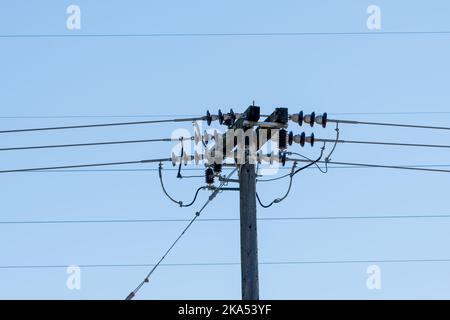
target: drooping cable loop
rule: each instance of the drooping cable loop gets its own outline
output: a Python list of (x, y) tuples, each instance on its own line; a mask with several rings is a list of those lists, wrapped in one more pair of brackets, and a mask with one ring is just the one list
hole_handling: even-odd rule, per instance
[(288, 189), (284, 196), (283, 197), (274, 199), (270, 204), (266, 205), (263, 204), (260, 198), (258, 193), (256, 193), (256, 197), (261, 207), (265, 208), (269, 208), (274, 204), (279, 203), (286, 199), (290, 193), (292, 186), (294, 173), (296, 168), (297, 162), (294, 162), (293, 166), (292, 167), (290, 175), (289, 173), (290, 179)]
[(260, 205), (264, 208), (268, 208), (275, 204), (279, 203), (285, 200), (289, 195), (292, 188), (293, 179), (295, 175), (304, 170), (312, 166), (312, 165), (316, 165), (322, 158), (326, 146), (325, 142), (322, 148), (321, 147), (321, 152), (319, 157), (315, 160), (304, 166), (298, 169), (296, 169), (297, 161), (294, 160), (294, 163), (292, 168), (291, 173), (289, 173), (290, 180), (288, 189), (286, 193), (282, 198), (278, 198), (274, 199), (271, 203), (267, 205), (263, 204), (260, 198), (258, 193), (256, 193), (256, 197)]
[(178, 205), (182, 208), (190, 207), (191, 206), (195, 203), (197, 198), (200, 191), (203, 190), (207, 189), (209, 187), (203, 186), (198, 188), (195, 193), (193, 200), (189, 203), (184, 205), (183, 201), (179, 201), (173, 198), (167, 191), (164, 184), (162, 172), (163, 170), (163, 166), (162, 161), (159, 165), (159, 171), (158, 169), (160, 184), (163, 191), (163, 192), (169, 200)]

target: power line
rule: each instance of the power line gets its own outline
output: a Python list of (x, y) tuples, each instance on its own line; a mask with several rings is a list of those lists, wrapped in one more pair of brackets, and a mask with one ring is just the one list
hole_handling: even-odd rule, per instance
[[(342, 220), (397, 220), (405, 219), (409, 220), (418, 219), (446, 219), (450, 218), (450, 214), (443, 214), (441, 215), (371, 215), (365, 216), (361, 215), (357, 216), (320, 216), (298, 217), (274, 217), (258, 218), (257, 221), (303, 221)], [(189, 222), (191, 219), (119, 219), (115, 220), (108, 219), (104, 220), (34, 220), (12, 221), (0, 221), (0, 225), (27, 225), (78, 224), (129, 224), (152, 223), (174, 223)], [(208, 222), (212, 223), (231, 222), (239, 221), (238, 218), (204, 218), (196, 220), (199, 222)]]
[[(162, 163), (159, 164), (158, 174), (161, 187), (163, 192), (169, 200), (178, 205), (182, 208), (190, 207), (191, 206), (195, 203), (197, 198), (200, 191), (208, 189), (208, 187), (204, 186), (199, 187), (196, 191), (193, 199), (190, 203), (186, 204), (185, 205), (183, 201), (176, 200), (167, 192), (163, 179), (162, 175), (163, 167)], [(178, 171), (178, 177), (181, 178), (180, 169)], [(181, 160), (180, 163), (180, 167), (181, 169), (182, 162)], [(182, 155), (183, 153), (183, 148), (182, 150)]]
[(299, 37), (322, 36), (363, 36), (404, 35), (450, 35), (450, 31), (442, 30), (440, 31), (382, 31), (360, 32), (262, 32), (210, 33), (142, 33), (90, 34), (1, 34), (0, 37), (4, 39), (11, 38), (162, 38), (166, 37), (173, 38), (199, 37), (203, 38), (218, 37)]
[[(84, 143), (66, 144), (50, 145), (30, 146), (14, 147), (0, 148), (0, 152), (5, 151), (14, 151), (27, 150), (44, 149), (61, 148), (84, 147), (100, 146), (111, 145), (134, 144), (144, 143), (167, 142), (171, 142), (178, 141), (181, 139), (163, 138), (158, 139), (148, 139), (134, 140), (112, 141), (96, 142)], [(389, 142), (367, 141), (342, 140), (315, 138), (315, 141), (326, 142), (330, 142), (344, 144), (356, 144), (379, 145), (393, 146), (414, 147), (441, 148), (450, 148), (450, 145), (422, 144), (403, 143)], [(193, 140), (193, 137), (185, 137), (184, 140)]]
[[(103, 124), (88, 124), (64, 126), (49, 127), (31, 128), (14, 129), (6, 130), (1, 130), (0, 134), (17, 133), (31, 132), (44, 131), (61, 130), (78, 129), (119, 126), (140, 125), (150, 124), (173, 123), (185, 122), (200, 121), (204, 121), (208, 117), (202, 116), (201, 117), (185, 118), (164, 119), (158, 120), (135, 121), (129, 122), (101, 123)], [(362, 121), (329, 119), (326, 121), (330, 122), (348, 124), (356, 124), (369, 125), (386, 126), (401, 127), (414, 128), (429, 129), (446, 130), (450, 130), (450, 127), (430, 126), (392, 123), (372, 122)]]
[(417, 125), (413, 124), (388, 123), (382, 122), (372, 122), (364, 121), (346, 120), (328, 119), (327, 121), (331, 123), (347, 124), (360, 125), (383, 126), (394, 127), (411, 128), (422, 129), (443, 130), (450, 130), (450, 127), (438, 126)]
[(315, 138), (315, 141), (324, 142), (338, 143), (343, 144), (357, 144), (376, 145), (393, 146), (412, 147), (416, 147), (437, 148), (450, 148), (450, 145), (427, 144), (403, 143), (391, 142), (367, 141), (344, 140), (343, 140)]
[[(14, 147), (0, 148), (0, 152), (3, 151), (13, 151), (26, 150), (43, 149), (60, 148), (83, 147), (101, 146), (108, 145), (134, 144), (143, 143), (165, 142), (169, 142), (180, 141), (179, 139), (163, 138), (159, 139), (150, 139), (134, 140), (112, 141), (99, 142), (83, 143), (70, 144), (48, 145), (32, 146)], [(190, 140), (193, 138), (183, 138), (186, 140)]]
[(450, 114), (450, 111), (393, 111), (391, 112), (339, 112), (329, 113), (329, 115), (433, 115)]
[[(374, 168), (397, 169), (401, 170), (422, 171), (430, 172), (443, 173), (450, 173), (450, 170), (440, 169), (423, 168), (417, 167), (402, 166), (390, 165), (385, 165), (371, 164), (359, 163), (341, 162), (331, 161), (326, 162), (329, 164), (348, 166), (353, 166), (363, 168)], [(290, 157), (289, 161), (305, 162), (309, 162), (308, 160), (300, 159), (291, 159)], [(325, 161), (320, 161), (317, 163), (325, 163)]]
[(66, 119), (89, 118), (159, 118), (164, 117), (162, 118), (175, 117), (200, 117), (200, 115), (188, 114), (152, 114), (130, 115), (132, 114), (126, 115), (109, 115), (106, 114), (102, 115), (20, 115), (0, 116), (0, 119)]
[(80, 164), (75, 165), (55, 166), (50, 167), (30, 168), (19, 169), (5, 170), (0, 170), (0, 174), (12, 173), (29, 172), (47, 170), (56, 170), (63, 169), (93, 167), (111, 166), (124, 165), (135, 164), (156, 163), (165, 162), (169, 162), (172, 160), (170, 159), (150, 159), (134, 161), (112, 162), (102, 163)]
[(0, 134), (15, 133), (29, 132), (44, 131), (58, 130), (79, 129), (87, 128), (108, 127), (120, 126), (137, 125), (154, 124), (167, 123), (190, 122), (195, 121), (199, 121), (204, 119), (204, 117), (200, 117), (198, 118), (176, 118), (172, 119), (152, 120), (144, 121), (122, 122), (109, 123), (97, 124), (86, 124), (80, 125), (62, 126), (52, 127), (30, 128), (18, 129), (4, 130), (0, 131)]
[(277, 204), (285, 200), (289, 195), (292, 187), (293, 181), (294, 176), (300, 172), (313, 166), (317, 164), (323, 156), (324, 150), (325, 150), (325, 146), (321, 148), (321, 152), (319, 157), (315, 160), (312, 160), (314, 161), (308, 159), (309, 163), (306, 165), (298, 169), (296, 169), (296, 163), (295, 161), (292, 167), (291, 173), (288, 175), (290, 179), (288, 188), (284, 196), (280, 198), (275, 199), (267, 205), (263, 204), (260, 198), (258, 193), (256, 193), (256, 198), (261, 207), (265, 208), (266, 209), (271, 207), (272, 205)]
[[(156, 172), (159, 170), (155, 168), (142, 168), (140, 169), (136, 168), (131, 169), (90, 169), (82, 170), (84, 169), (70, 170), (63, 170), (65, 169), (57, 170), (39, 170), (33, 171), (30, 173), (85, 173), (118, 172)], [(333, 169), (370, 169), (370, 167), (353, 165), (349, 166), (338, 165), (336, 166), (328, 166), (328, 168)], [(403, 165), (407, 167), (439, 168), (439, 167), (446, 168), (450, 167), (450, 165), (424, 165), (418, 164), (416, 165)], [(204, 172), (204, 169), (196, 168), (184, 168), (183, 171), (195, 171)], [(178, 169), (166, 168), (165, 171), (178, 171)], [(290, 170), (290, 168), (286, 167), (280, 167), (279, 170)], [(260, 182), (264, 182), (267, 180), (257, 180)], [(203, 179), (204, 175), (199, 175), (198, 178), (202, 177)], [(183, 176), (183, 178), (188, 178), (188, 176)], [(315, 168), (307, 168), (311, 169), (315, 170)], [(277, 177), (275, 181), (280, 179)], [(229, 169), (228, 167), (223, 169)]]
[[(161, 258), (152, 268), (144, 279), (126, 298), (126, 300), (132, 300), (145, 284), (149, 282), (149, 279), (158, 267), (163, 262), (166, 257), (180, 240), (183, 236), (200, 216), (201, 214), (206, 208), (216, 197), (220, 193), (221, 189), (226, 185), (226, 181), (222, 181), (218, 188), (214, 190), (208, 199), (198, 212), (196, 212), (194, 217), (190, 221), (180, 234)], [(226, 180), (230, 178), (238, 169), (234, 169), (227, 177)]]
[[(159, 170), (155, 168), (137, 169), (98, 170), (67, 170), (70, 169), (93, 167), (112, 166), (136, 164), (154, 163), (163, 162), (170, 162), (173, 160), (169, 158), (165, 158), (161, 159), (155, 159), (132, 161), (116, 162), (98, 163), (60, 166), (18, 169), (4, 170), (0, 170), (0, 174), (15, 173), (81, 173), (104, 172), (154, 172)], [(450, 172), (450, 170), (436, 169), (430, 169), (433, 168), (443, 167), (442, 168), (450, 167), (450, 165), (410, 165), (394, 166), (386, 165), (366, 164), (328, 161), (328, 164), (333, 164), (336, 166), (328, 166), (328, 168), (337, 169), (358, 169), (379, 168), (398, 169), (435, 172), (448, 173)], [(184, 168), (185, 171), (204, 171), (203, 169), (191, 168)], [(300, 159), (287, 159), (291, 161), (304, 162), (309, 162), (308, 160)], [(290, 170), (290, 168), (280, 167), (279, 170)], [(179, 169), (166, 169), (165, 170), (176, 171)], [(317, 163), (325, 163), (324, 161), (320, 161)], [(306, 168), (310, 170), (315, 168)]]
[[(118, 114), (114, 115), (110, 114), (104, 114), (102, 115), (97, 115), (8, 115), (0, 116), (0, 119), (66, 119), (89, 118), (141, 118), (182, 117), (202, 117), (198, 114), (131, 114)], [(391, 112), (336, 112), (328, 113), (328, 115), (439, 115), (450, 114), (450, 111), (393, 111)]]
[[(415, 263), (446, 263), (450, 262), (450, 258), (431, 258), (429, 259), (377, 259), (369, 260), (371, 259), (359, 260), (316, 260), (294, 261), (274, 261), (260, 262), (259, 265), (270, 266), (304, 265), (310, 265), (345, 264), (360, 264), (381, 263), (392, 264)], [(240, 262), (212, 262), (210, 263), (182, 263), (158, 264), (157, 267), (215, 267), (240, 266)], [(154, 267), (157, 265), (144, 263), (145, 264), (81, 264), (76, 266), (82, 268), (123, 268), (146, 267)], [(0, 265), (0, 269), (44, 269), (65, 268), (69, 265)]]

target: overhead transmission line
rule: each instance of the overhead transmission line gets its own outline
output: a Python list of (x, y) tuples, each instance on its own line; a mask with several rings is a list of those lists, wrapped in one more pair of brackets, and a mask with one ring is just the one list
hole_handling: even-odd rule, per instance
[(337, 112), (329, 113), (329, 115), (433, 115), (450, 114), (450, 111), (392, 111), (390, 112)]
[(187, 114), (133, 114), (135, 115), (129, 114), (114, 114), (116, 115), (110, 114), (90, 114), (92, 115), (84, 114), (85, 115), (80, 114), (78, 115), (74, 114), (72, 115), (10, 115), (6, 115), (0, 116), (0, 119), (75, 119), (80, 118), (84, 119), (89, 118), (147, 118), (158, 118), (181, 117), (198, 117), (201, 115)]
[[(393, 264), (416, 263), (446, 263), (450, 262), (450, 258), (426, 258), (422, 259), (377, 259), (369, 260), (371, 259), (357, 260), (315, 260), (293, 261), (263, 261), (258, 263), (258, 265), (271, 266), (275, 266), (280, 265), (284, 266), (291, 265), (311, 265), (344, 264), (361, 264), (380, 263)], [(241, 262), (213, 262), (209, 263), (173, 263), (159, 264), (158, 267), (216, 267), (239, 266)], [(81, 268), (123, 268), (146, 267), (156, 266), (153, 264), (129, 264), (123, 263), (121, 264), (83, 264), (77, 265)], [(0, 269), (44, 269), (67, 268), (67, 265), (61, 265), (0, 265)]]
[[(218, 115), (210, 115), (209, 110), (205, 116), (186, 118), (160, 119), (158, 120), (133, 121), (127, 122), (102, 123), (98, 124), (87, 124), (63, 126), (13, 129), (5, 130), (0, 130), (0, 134), (46, 131), (57, 130), (81, 129), (86, 128), (111, 127), (117, 126), (140, 125), (150, 124), (171, 123), (205, 121), (210, 125), (212, 121), (218, 120), (223, 124), (224, 116), (220, 111)], [(328, 119), (326, 113), (324, 113), (325, 119), (322, 125), (326, 125), (327, 121), (329, 123), (361, 125), (367, 125), (386, 126), (399, 127), (442, 130), (450, 130), (450, 127), (438, 126), (432, 126), (409, 124), (394, 123), (374, 122), (339, 119)], [(299, 114), (293, 114), (288, 117), (295, 122), (298, 122), (299, 117), (301, 117), (300, 123), (306, 122), (311, 123), (317, 122), (317, 118), (315, 117), (315, 113), (304, 117), (302, 112)], [(234, 121), (239, 118), (242, 114), (235, 114), (231, 108), (231, 112), (226, 115), (228, 119), (232, 118)], [(319, 117), (323, 122), (323, 117)], [(264, 117), (268, 115), (260, 115)]]
[[(28, 150), (47, 149), (67, 148), (82, 147), (104, 146), (109, 145), (137, 144), (144, 143), (169, 142), (175, 142), (180, 141), (181, 137), (179, 138), (170, 138), (148, 139), (125, 140), (113, 141), (90, 142), (84, 143), (63, 144), (47, 145), (26, 146), (14, 147), (8, 147), (0, 148), (0, 152)], [(343, 144), (356, 144), (379, 145), (392, 146), (413, 147), (436, 148), (450, 149), (450, 145), (432, 144), (425, 144), (405, 143), (393, 142), (371, 141), (340, 140), (321, 138), (315, 138), (315, 142), (329, 142)], [(183, 137), (184, 141), (194, 140), (194, 137)]]
[(406, 143), (393, 142), (371, 141), (364, 141), (346, 140), (338, 139), (340, 140), (330, 139), (315, 138), (315, 141), (320, 142), (330, 142), (342, 144), (355, 144), (378, 145), (390, 146), (413, 147), (436, 148), (443, 148), (447, 149), (450, 148), (450, 145), (432, 144), (428, 144)]
[[(86, 115), (10, 115), (6, 115), (0, 116), (0, 119), (75, 119), (80, 118), (84, 119), (89, 118), (146, 118), (189, 117), (202, 117), (197, 114), (114, 114), (96, 114), (90, 115), (84, 114)], [(431, 115), (450, 114), (450, 111), (393, 111), (391, 112), (336, 112), (328, 113), (328, 115)]]
[(14, 173), (27, 172), (40, 171), (51, 170), (68, 169), (79, 168), (94, 167), (113, 166), (122, 165), (137, 164), (156, 163), (165, 162), (169, 162), (173, 160), (169, 158), (165, 159), (150, 159), (133, 161), (111, 162), (100, 163), (80, 164), (73, 165), (55, 166), (46, 167), (26, 168), (18, 169), (4, 170), (0, 170), (0, 174)]
[[(450, 170), (426, 168), (414, 167), (405, 166), (391, 165), (370, 164), (364, 163), (339, 162), (333, 161), (329, 161), (328, 164), (332, 164), (342, 166), (354, 166), (364, 168), (374, 168), (397, 169), (401, 170), (422, 171), (429, 172), (446, 173), (450, 173)], [(308, 160), (302, 159), (288, 158), (286, 159), (290, 161), (303, 162), (311, 162)], [(325, 161), (320, 161), (317, 163), (325, 163)]]
[(310, 114), (304, 114), (302, 110), (299, 113), (293, 114), (289, 116), (290, 120), (297, 123), (301, 126), (306, 123), (313, 127), (315, 123), (320, 124), (324, 129), (328, 123), (344, 124), (359, 125), (383, 126), (388, 127), (414, 128), (419, 129), (445, 130), (449, 131), (450, 127), (444, 126), (433, 126), (417, 124), (389, 123), (391, 122), (379, 122), (363, 121), (340, 119), (330, 119), (327, 113), (324, 113), (321, 115), (316, 116), (315, 111)]
[(2, 130), (1, 129), (0, 134), (17, 133), (28, 132), (47, 131), (58, 130), (81, 129), (86, 128), (109, 127), (119, 126), (140, 125), (152, 124), (169, 123), (188, 122), (197, 121), (201, 121), (206, 119), (206, 117), (199, 117), (197, 118), (176, 118), (172, 119), (150, 120), (143, 121), (121, 122), (108, 123), (96, 124), (85, 124), (79, 125), (61, 126), (51, 127), (29, 128), (18, 129)]
[(205, 38), (216, 37), (301, 37), (324, 36), (373, 36), (375, 37), (384, 35), (389, 36), (401, 35), (410, 36), (414, 35), (418, 36), (423, 35), (450, 35), (450, 31), (444, 30), (434, 31), (430, 30), (428, 31), (376, 31), (354, 32), (350, 31), (336, 32), (243, 32), (221, 33), (130, 33), (78, 34), (0, 34), (0, 39), (17, 38), (15, 39), (26, 38), (186, 38), (201, 37)]
[[(159, 139), (149, 139), (133, 140), (111, 141), (96, 142), (82, 143), (66, 144), (48, 145), (30, 146), (12, 147), (0, 148), (0, 152), (3, 151), (16, 151), (23, 150), (44, 149), (61, 148), (84, 147), (99, 146), (110, 145), (133, 144), (143, 143), (166, 142), (171, 142), (180, 141), (180, 139), (164, 138)], [(189, 137), (190, 138), (185, 138), (186, 140), (193, 139)]]
[[(149, 163), (172, 162), (172, 158), (164, 158), (160, 159), (151, 159), (132, 161), (113, 162), (97, 163), (81, 164), (58, 166), (27, 168), (4, 170), (0, 170), (0, 174), (28, 172), (58, 172), (59, 170), (70, 169), (93, 167), (116, 166), (120, 165), (141, 164)], [(347, 168), (375, 168), (398, 169), (416, 171), (450, 173), (450, 170), (440, 169), (434, 169), (431, 167), (448, 167), (448, 165), (433, 165), (418, 167), (420, 166), (410, 166), (388, 165), (370, 164), (360, 163), (342, 162), (328, 161), (328, 163), (339, 167), (344, 166)], [(301, 159), (287, 158), (287, 160), (305, 163), (310, 163), (310, 160)], [(325, 161), (319, 161), (316, 163), (325, 163)]]
[(222, 124), (225, 120), (234, 122), (240, 118), (243, 114), (235, 113), (231, 108), (230, 113), (226, 114), (227, 115), (222, 114), (220, 110), (218, 115), (211, 115), (208, 110), (205, 116), (182, 118), (151, 120), (140, 121), (118, 122), (109, 123), (91, 124), (70, 125), (66, 126), (43, 127), (31, 128), (21, 128), (17, 129), (1, 130), (0, 134), (31, 132), (45, 131), (58, 130), (81, 129), (87, 128), (110, 127), (121, 126), (142, 125), (151, 124), (172, 123), (189, 122), (202, 121), (206, 121), (209, 126), (213, 122), (218, 120)]
[[(32, 171), (35, 173), (88, 173), (113, 172), (156, 172), (159, 170), (156, 168), (131, 168), (129, 169), (78, 169), (70, 170), (72, 169), (49, 170), (42, 170)], [(406, 167), (429, 168), (446, 168), (450, 167), (450, 164), (437, 164), (435, 165), (415, 164), (413, 165), (401, 165)], [(347, 166), (339, 165), (334, 166), (328, 166), (329, 169), (371, 169), (364, 166), (360, 167), (356, 165)], [(183, 171), (195, 171), (204, 172), (204, 169), (198, 168), (184, 168)], [(190, 176), (183, 175), (183, 178), (204, 178), (204, 175), (200, 175)], [(280, 167), (279, 170), (291, 170), (291, 167)], [(178, 171), (178, 169), (172, 168), (167, 168), (163, 170), (170, 171)], [(267, 178), (267, 181), (275, 181), (281, 179), (278, 177), (273, 180)], [(258, 179), (258, 182), (266, 182), (266, 179)], [(293, 154), (299, 155), (296, 153), (289, 152)], [(231, 169), (229, 168), (223, 168), (226, 169)], [(310, 169), (315, 169), (313, 168), (307, 168)]]
[(141, 283), (126, 297), (126, 300), (132, 300), (147, 282), (148, 283), (151, 276), (164, 260), (166, 257), (172, 250), (182, 237), (191, 227), (194, 223), (200, 216), (201, 214), (206, 208), (216, 197), (220, 192), (227, 182), (227, 181), (237, 170), (237, 168), (227, 175), (227, 176), (213, 192), (205, 203), (190, 221), (180, 234), (161, 258), (152, 268)]
[(410, 128), (423, 129), (444, 130), (450, 130), (450, 127), (440, 126), (417, 125), (413, 124), (392, 123), (362, 121), (348, 120), (328, 119), (327, 121), (331, 123), (332, 123), (359, 125), (383, 126), (393, 127)]
[[(419, 219), (446, 219), (450, 218), (450, 214), (442, 214), (440, 215), (375, 215), (341, 216), (319, 216), (297, 217), (260, 217), (256, 219), (259, 221), (298, 221), (347, 220), (400, 220), (404, 219), (408, 220)], [(30, 220), (0, 221), (0, 225), (45, 225), (68, 224), (124, 224), (147, 223), (172, 223), (189, 222), (191, 219), (118, 219), (114, 220), (110, 219), (103, 219), (99, 220)], [(239, 221), (239, 218), (204, 218), (196, 220), (199, 222), (218, 223), (225, 222), (232, 222)]]
[[(417, 170), (423, 171), (444, 172), (450, 173), (450, 170), (417, 168), (395, 166), (389, 165), (364, 164), (337, 162), (330, 161), (329, 156), (323, 161), (321, 161), (326, 141), (324, 141), (324, 146), (318, 159), (314, 161), (307, 159), (286, 159), (294, 162), (290, 176), (290, 184), (286, 195), (282, 198), (276, 199), (266, 206), (262, 203), (257, 193), (256, 196), (260, 204), (265, 207), (269, 207), (275, 203), (281, 202), (288, 196), (292, 186), (293, 177), (299, 172), (316, 164), (321, 163), (339, 165), (356, 165), (366, 167)], [(238, 169), (234, 169), (221, 183), (219, 187), (214, 189), (208, 200), (198, 212), (194, 216), (157, 263), (152, 267), (150, 271), (141, 283), (127, 296), (127, 300), (132, 300), (135, 296), (149, 280), (152, 275), (183, 236), (190, 228), (207, 206), (219, 193), (232, 175)], [(147, 121), (111, 123), (94, 125), (95, 124), (73, 126), (10, 130), (6, 131), (0, 131), (2, 133), (53, 130), (98, 127), (138, 124), (154, 123), (187, 121), (206, 120), (210, 124), (213, 119), (223, 123), (224, 117), (219, 115), (212, 117), (208, 112), (206, 117), (198, 118)], [(125, 162), (115, 162), (51, 167), (8, 170), (0, 171), (1, 173), (48, 170), (103, 166), (156, 162), (170, 161), (173, 159), (152, 159), (150, 160), (145, 160)], [(328, 122), (360, 124), (364, 124), (421, 128), (436, 129), (436, 128), (450, 130), (450, 128), (397, 124), (366, 122), (360, 122), (344, 120), (332, 120), (328, 119)], [(178, 203), (183, 207), (183, 202), (178, 202), (169, 196), (164, 187), (162, 180), (160, 167), (160, 171), (161, 184), (166, 195), (173, 201)], [(309, 163), (300, 169), (296, 169), (297, 162), (306, 162)], [(309, 119), (311, 126), (319, 119), (311, 115)], [(243, 122), (250, 121), (252, 126), (258, 126), (258, 122), (243, 119)], [(322, 116), (321, 121), (322, 126), (325, 127), (327, 118)], [(180, 158), (180, 169), (183, 159), (183, 148)], [(284, 138), (284, 143), (286, 146), (287, 132), (283, 129), (286, 134)], [(193, 203), (194, 203), (198, 193), (202, 188), (197, 190)], [(286, 114), (286, 119), (288, 118), (287, 113), (287, 109), (283, 109)], [(333, 139), (331, 142), (338, 143), (338, 135), (335, 142)], [(247, 117), (251, 119), (255, 119), (252, 115)], [(306, 141), (299, 139), (300, 144)], [(289, 139), (294, 139), (290, 134)], [(39, 146), (43, 148), (49, 146)], [(277, 120), (274, 124), (278, 125)], [(231, 119), (235, 121), (236, 117)], [(313, 145), (313, 139), (310, 144)], [(283, 125), (288, 125), (284, 122)], [(298, 118), (300, 120), (300, 113)], [(324, 263), (330, 263), (329, 261)]]

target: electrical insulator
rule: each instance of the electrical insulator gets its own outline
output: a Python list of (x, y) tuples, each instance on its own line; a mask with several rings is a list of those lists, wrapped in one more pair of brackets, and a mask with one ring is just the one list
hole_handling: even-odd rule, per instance
[(301, 147), (304, 147), (306, 138), (306, 136), (305, 132), (302, 132), (300, 136), (296, 136), (297, 138), (296, 142), (300, 144)]
[(288, 142), (289, 146), (293, 146), (292, 145), (294, 141), (294, 135), (292, 131), (290, 131), (288, 137)]
[(315, 118), (315, 122), (320, 125), (324, 128), (326, 128), (328, 119), (327, 117), (327, 113), (325, 111), (322, 116), (318, 116)]
[(286, 150), (287, 148), (287, 144), (288, 134), (286, 130), (285, 129), (281, 129), (279, 132), (279, 149), (282, 150)]
[[(270, 164), (271, 165), (275, 162), (279, 162), (283, 163), (284, 160), (284, 162), (283, 167), (286, 161), (286, 153), (284, 152), (280, 152), (279, 154), (273, 153), (264, 154), (260, 151), (256, 154), (257, 158), (257, 163), (261, 164), (262, 162), (266, 162)], [(284, 158), (283, 156), (284, 154)]]
[(297, 114), (293, 114), (291, 117), (291, 120), (299, 124), (299, 126), (302, 126), (304, 121), (304, 123), (308, 123), (312, 128), (316, 122), (318, 124), (320, 125), (324, 128), (326, 128), (328, 121), (328, 117), (326, 112), (321, 115), (317, 116), (316, 115), (314, 111), (310, 114), (304, 115), (303, 111), (301, 111)]
[(267, 155), (263, 158), (270, 166), (272, 166), (274, 162), (274, 158), (273, 153), (270, 153)]
[(195, 143), (196, 144), (200, 143), (202, 141), (203, 137), (200, 132), (196, 130), (194, 135), (194, 139)]
[(205, 170), (205, 178), (206, 184), (210, 185), (214, 184), (215, 177), (213, 169), (209, 168)]
[(194, 138), (195, 144), (198, 144), (203, 141), (206, 145), (207, 144), (214, 138), (213, 134), (208, 133), (205, 129), (203, 136), (200, 132), (196, 131), (195, 130)]
[(277, 160), (278, 160), (275, 155), (274, 153), (270, 153), (265, 157), (266, 159), (266, 161), (268, 161), (270, 165), (274, 165), (272, 164)]
[(261, 152), (263, 151), (258, 151), (256, 154), (257, 163), (260, 164), (265, 160), (265, 155)]
[(307, 138), (305, 132), (303, 132), (299, 135), (295, 135), (293, 139), (295, 143), (301, 144), (300, 145), (302, 148), (307, 143), (309, 143), (313, 148), (315, 140), (314, 135), (315, 134), (310, 134), (312, 135), (308, 137)]
[(209, 111), (209, 109), (206, 114), (206, 119), (205, 117), (208, 126), (210, 126), (212, 122), (212, 117)]
[(304, 117), (304, 122), (310, 124), (311, 127), (313, 127), (316, 120), (315, 112), (310, 113), (312, 114), (306, 115)]
[(172, 165), (175, 166), (180, 163), (187, 165), (189, 161), (193, 160), (194, 157), (190, 156), (189, 157), (185, 151), (182, 156), (178, 156), (173, 152), (172, 151), (171, 162), (172, 160)]
[(202, 161), (204, 159), (204, 155), (203, 154), (199, 154), (196, 150), (194, 156), (194, 158), (195, 164), (198, 165), (200, 161)]
[(214, 173), (218, 175), (219, 174), (222, 172), (223, 165), (218, 163), (214, 163), (213, 168)]
[(297, 114), (293, 114), (291, 117), (291, 120), (294, 122), (298, 123), (299, 126), (302, 126), (303, 125), (304, 117), (303, 111), (301, 111)]
[(208, 144), (213, 137), (213, 135), (208, 133), (205, 129), (204, 133), (203, 138), (205, 144)]
[(172, 154), (171, 158), (172, 162), (172, 165), (175, 166), (181, 162), (181, 163), (183, 162), (183, 158), (184, 154), (183, 156), (176, 155), (173, 151)]
[(212, 138), (214, 139), (217, 144), (217, 141), (221, 141), (223, 138), (223, 134), (220, 133), (216, 130), (215, 130)]
[(272, 162), (271, 158), (272, 156), (272, 154), (265, 154), (261, 151), (258, 151), (256, 154), (257, 163), (260, 164), (262, 164), (264, 162)]
[(310, 137), (306, 137), (306, 142), (309, 143), (310, 143), (311, 147), (313, 147), (315, 142), (315, 140), (314, 133), (312, 133)]
[(236, 115), (233, 110), (234, 109), (230, 109), (230, 111), (224, 119), (224, 120), (223, 124), (229, 127), (233, 126), (235, 124), (236, 120)]
[(230, 111), (229, 116), (231, 120), (233, 125), (235, 124), (236, 120), (236, 115), (234, 111), (232, 110), (234, 109), (230, 109)]
[(172, 162), (172, 165), (175, 166), (176, 166), (177, 162), (178, 162), (178, 158), (179, 158), (173, 151), (172, 154), (171, 158)]
[(187, 154), (188, 153), (184, 152), (182, 160), (185, 166), (192, 160), (192, 157), (187, 155)]
[(223, 125), (224, 121), (224, 116), (221, 110), (219, 109), (218, 113), (219, 123), (221, 125)]

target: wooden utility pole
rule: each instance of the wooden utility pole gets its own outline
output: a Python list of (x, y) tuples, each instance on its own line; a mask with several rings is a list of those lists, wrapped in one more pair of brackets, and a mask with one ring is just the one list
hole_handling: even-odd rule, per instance
[[(255, 146), (250, 146), (250, 143), (255, 143), (249, 139), (244, 141), (244, 160), (240, 167), (239, 175), (240, 205), (240, 229), (241, 251), (241, 266), (242, 300), (259, 300), (259, 283), (258, 260), (257, 229), (256, 188), (256, 182), (257, 174), (255, 168), (255, 155), (251, 153)], [(260, 118), (260, 107), (252, 104), (240, 117), (236, 122), (229, 125), (229, 128), (233, 130), (241, 129), (244, 131), (253, 130), (257, 127), (256, 134), (256, 150), (266, 143), (268, 139), (271, 139), (271, 134), (267, 135), (262, 141), (258, 133), (261, 128), (270, 128), (281, 129), (287, 127), (288, 120), (288, 110), (285, 108), (278, 108), (263, 122), (258, 122)], [(224, 136), (224, 146), (226, 146), (226, 136)]]
[[(242, 300), (259, 300), (259, 284), (258, 261), (257, 222), (256, 197), (256, 181), (257, 175), (254, 162), (254, 155), (251, 155), (251, 148), (245, 141), (245, 161), (240, 167), (239, 177), (240, 191), (240, 227), (241, 249), (241, 264)], [(278, 108), (262, 123), (256, 123), (260, 117), (260, 108), (253, 104), (246, 111), (240, 121), (237, 121), (233, 128), (244, 128), (244, 130), (252, 130), (255, 124), (258, 128), (255, 135), (259, 138), (259, 130), (263, 127), (275, 128), (280, 129), (287, 127), (288, 120), (288, 110), (285, 108)], [(271, 138), (271, 134), (267, 134), (264, 140), (259, 139), (256, 148), (257, 150)], [(246, 128), (244, 119), (254, 124)], [(280, 145), (283, 139), (282, 138), (279, 142)], [(286, 132), (283, 136), (286, 137)]]
[(259, 300), (259, 286), (258, 263), (257, 228), (256, 195), (256, 176), (255, 165), (248, 163), (241, 165), (239, 178), (240, 188), (240, 226), (241, 248), (241, 268), (242, 290), (242, 300)]

